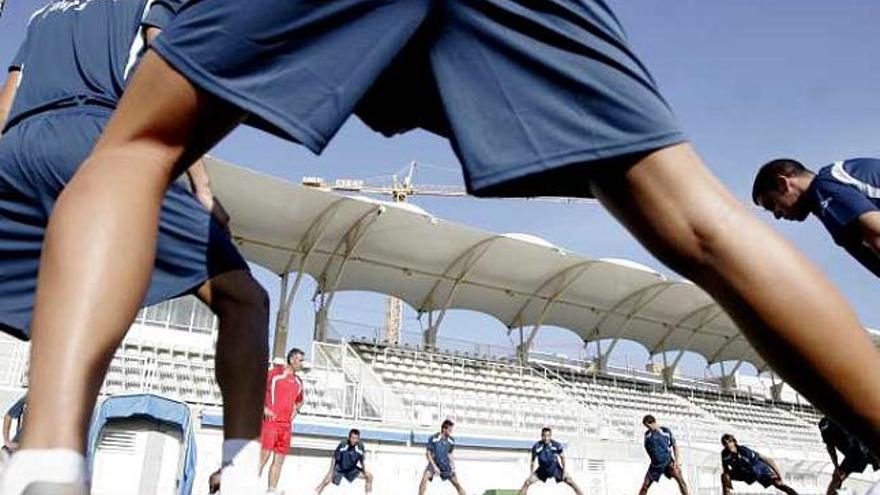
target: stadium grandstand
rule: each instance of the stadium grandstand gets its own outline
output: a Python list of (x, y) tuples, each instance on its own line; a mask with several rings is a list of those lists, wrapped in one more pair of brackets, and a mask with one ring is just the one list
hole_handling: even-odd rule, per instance
[[(720, 435), (727, 432), (775, 459), (799, 494), (824, 493), (832, 468), (816, 426), (821, 413), (784, 384), (780, 384), (723, 311), (698, 287), (624, 260), (586, 258), (530, 236), (495, 234), (443, 221), (413, 206), (381, 202), (302, 187), (211, 159), (209, 166), (214, 186), (231, 215), (234, 237), (248, 260), (277, 273), (282, 287), (273, 353), (279, 357), (287, 348), (290, 306), (306, 275), (319, 286), (314, 329), (314, 338), (302, 376), (306, 390), (306, 405), (295, 423), (290, 462), (279, 486), (289, 493), (311, 493), (326, 472), (330, 453), (351, 426), (361, 429), (377, 495), (412, 495), (424, 468), (424, 442), (447, 417), (456, 421), (458, 475), (470, 493), (517, 489), (529, 470), (528, 451), (542, 426), (552, 426), (555, 437), (566, 444), (569, 471), (589, 495), (636, 494), (648, 462), (642, 447), (642, 415), (652, 414), (676, 432), (684, 461), (683, 471), (694, 494), (720, 493)], [(207, 478), (220, 464), (222, 401), (214, 376), (215, 316), (194, 298), (181, 298), (143, 309), (112, 362), (92, 433), (93, 494), (187, 493), (207, 493)], [(398, 297), (429, 322), (424, 332), (414, 338), (401, 332), (399, 319), (381, 330), (348, 332), (330, 317), (334, 295), (343, 291), (371, 291)], [(457, 309), (479, 311), (499, 320), (497, 327), (475, 328), (471, 333), (506, 332), (519, 339), (510, 349), (447, 344), (442, 334), (446, 312)], [(2, 336), (0, 343), (0, 398), (7, 405), (27, 388), (27, 345)], [(535, 340), (544, 325), (565, 328), (599, 349), (594, 359), (577, 359), (535, 350)], [(637, 342), (663, 362), (636, 368), (617, 368), (609, 358), (621, 341)], [(725, 371), (714, 379), (684, 377), (678, 369), (684, 354), (693, 353)], [(843, 489), (862, 493), (875, 478), (867, 472), (848, 479)], [(103, 475), (111, 470), (132, 480), (131, 487), (109, 486)], [(564, 493), (567, 487), (536, 486), (531, 493)], [(678, 493), (674, 482), (656, 486), (651, 493)], [(756, 493), (761, 488), (736, 484), (736, 493)], [(451, 487), (436, 485), (428, 493), (453, 493)], [(346, 487), (330, 493), (361, 493), (360, 488)], [(743, 374), (743, 363), (751, 365), (759, 375)]]

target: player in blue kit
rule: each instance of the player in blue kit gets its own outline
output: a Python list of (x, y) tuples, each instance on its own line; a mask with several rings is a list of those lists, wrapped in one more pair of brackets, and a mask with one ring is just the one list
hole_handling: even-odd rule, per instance
[[(880, 460), (865, 447), (860, 441), (829, 417), (825, 416), (821, 418), (818, 425), (820, 432), (834, 467), (834, 473), (826, 491), (826, 495), (835, 495), (841, 487), (845, 480), (853, 473), (862, 473), (870, 463), (875, 471), (880, 467)], [(843, 462), (839, 461), (838, 451), (844, 455)]]
[(723, 494), (728, 495), (733, 491), (732, 481), (740, 481), (750, 485), (757, 482), (766, 489), (771, 486), (789, 495), (797, 495), (796, 491), (784, 482), (779, 468), (773, 459), (762, 455), (743, 445), (739, 445), (734, 436), (730, 434), (724, 434), (720, 440), (724, 447), (721, 453), (722, 471), (721, 479)]
[[(143, 60), (107, 130), (54, 209), (43, 257), (33, 333), (35, 350), (49, 349), (45, 363), (35, 363), (31, 377), (31, 422), (47, 434), (24, 435), (23, 448), (76, 448), (75, 439), (54, 436), (58, 423), (82, 423), (106, 366), (97, 365), (85, 370), (59, 369), (58, 363), (108, 361), (110, 345), (70, 350), (51, 346), (57, 333), (94, 335), (97, 341), (117, 342), (147, 288), (162, 194), (192, 159), (204, 153), (243, 121), (320, 152), (352, 113), (388, 136), (419, 127), (447, 137), (461, 162), (469, 191), (480, 196), (570, 195), (598, 197), (655, 255), (717, 298), (776, 371), (818, 406), (835, 414), (876, 449), (880, 443), (880, 357), (839, 292), (806, 258), (756, 218), (711, 175), (685, 137), (645, 66), (632, 50), (620, 24), (604, 0), (546, 0), (538, 3), (507, 0), (336, 0), (332, 2), (257, 0), (189, 0)], [(75, 388), (83, 403), (64, 411), (52, 407), (52, 396)], [(64, 263), (74, 251), (82, 262)]]
[(454, 424), (452, 420), (446, 419), (441, 426), (441, 431), (429, 437), (426, 446), (426, 457), (428, 461), (419, 486), (418, 495), (424, 495), (429, 482), (433, 481), (435, 476), (439, 476), (442, 481), (449, 481), (454, 487), (459, 495), (465, 495), (465, 491), (458, 479), (455, 469), (455, 463), (453, 457), (453, 453), (455, 446), (455, 441), (452, 435)]
[[(563, 482), (571, 487), (577, 495), (582, 495), (581, 490), (570, 475), (566, 471), (565, 458), (563, 454), (563, 445), (552, 439), (552, 432), (550, 427), (544, 427), (541, 431), (541, 440), (533, 445), (531, 449), (531, 473), (520, 490), (520, 495), (525, 495), (531, 485), (539, 481), (544, 482), (552, 478), (558, 483)], [(535, 465), (537, 460), (537, 469)]]
[[(25, 38), (11, 65), (0, 103), (0, 119), (3, 131), (0, 140), (0, 329), (19, 338), (29, 339), (41, 248), (49, 215), (59, 194), (93, 147), (122, 94), (128, 78), (147, 45), (173, 17), (182, 0), (79, 0), (50, 2), (31, 16)], [(197, 163), (187, 170), (193, 192), (183, 183), (176, 182), (166, 191), (162, 205), (157, 252), (148, 291), (138, 304), (150, 304), (192, 292), (206, 302), (219, 317), (217, 370), (225, 405), (225, 461), (229, 464), (237, 451), (250, 444), (254, 459), (254, 473), (248, 477), (257, 482), (258, 443), (249, 444), (259, 433), (268, 312), (265, 292), (251, 276), (247, 266), (230, 240), (221, 221), (212, 218), (211, 209), (221, 218), (223, 211), (213, 197), (204, 165)], [(27, 449), (12, 458), (9, 474), (2, 479), (0, 493), (20, 493), (30, 480), (81, 482), (83, 475), (83, 438), (77, 436), (92, 412), (75, 409), (83, 404), (81, 388), (74, 386), (55, 397), (55, 407), (80, 417), (75, 425), (65, 420), (51, 433), (69, 441), (70, 449), (49, 454)], [(119, 341), (106, 341), (89, 334), (66, 332), (53, 336), (52, 346), (72, 350), (104, 346), (114, 351)], [(106, 365), (88, 359), (70, 364), (85, 370)], [(33, 367), (52, 359), (35, 350), (30, 359)], [(259, 380), (249, 380), (250, 368), (259, 369)], [(72, 252), (66, 263), (83, 261)], [(44, 470), (44, 465), (58, 465), (58, 470)]]
[(644, 447), (649, 456), (650, 464), (639, 493), (645, 495), (652, 484), (658, 482), (662, 474), (676, 481), (682, 495), (688, 495), (688, 488), (681, 471), (681, 460), (678, 447), (673, 433), (669, 428), (659, 425), (655, 417), (651, 415), (645, 415), (641, 423), (647, 428), (644, 437)]
[(327, 475), (315, 490), (316, 495), (320, 495), (331, 482), (338, 487), (344, 478), (350, 483), (360, 478), (365, 479), (365, 493), (370, 494), (372, 490), (372, 475), (366, 470), (364, 462), (365, 458), (365, 448), (360, 439), (360, 431), (356, 429), (349, 430), (348, 438), (340, 443), (336, 449)]
[(774, 214), (775, 218), (801, 222), (812, 213), (820, 220), (835, 241), (866, 268), (880, 278), (880, 159), (860, 158), (836, 162), (820, 169), (816, 174), (797, 161), (789, 159), (776, 159), (762, 166), (754, 181), (752, 196), (754, 202)]

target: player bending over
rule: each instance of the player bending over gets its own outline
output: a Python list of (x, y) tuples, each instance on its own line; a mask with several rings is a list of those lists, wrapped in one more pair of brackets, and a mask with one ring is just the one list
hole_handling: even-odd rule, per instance
[(650, 464), (639, 493), (641, 495), (646, 495), (650, 486), (654, 483), (659, 482), (661, 475), (675, 480), (678, 484), (681, 495), (688, 495), (688, 488), (681, 471), (681, 459), (677, 443), (671, 430), (664, 426), (660, 426), (655, 418), (651, 415), (645, 415), (642, 422), (647, 429), (644, 436), (644, 447), (650, 458)]
[(861, 158), (836, 162), (820, 169), (816, 174), (798, 161), (787, 159), (776, 159), (762, 166), (754, 180), (752, 198), (756, 204), (773, 213), (777, 219), (802, 222), (812, 213), (819, 219), (836, 243), (875, 275), (880, 277), (880, 192), (880, 159)]
[[(541, 431), (541, 440), (533, 445), (531, 449), (531, 473), (524, 483), (520, 491), (520, 495), (526, 495), (530, 486), (538, 481), (545, 482), (552, 477), (556, 483), (563, 482), (571, 487), (577, 495), (582, 495), (581, 490), (570, 475), (566, 471), (566, 466), (562, 444), (553, 440), (551, 428), (545, 426)], [(538, 467), (534, 468), (537, 460)]]
[(744, 446), (738, 445), (737, 441), (732, 434), (724, 434), (721, 439), (723, 447), (721, 458), (723, 471), (721, 477), (722, 487), (724, 495), (730, 495), (733, 490), (732, 481), (740, 481), (750, 485), (757, 481), (765, 488), (772, 486), (789, 495), (798, 495), (794, 489), (785, 484), (781, 471), (773, 459), (762, 455)]
[(427, 489), (428, 484), (437, 474), (442, 481), (449, 481), (455, 488), (459, 495), (465, 495), (465, 491), (461, 485), (456, 475), (453, 454), (455, 443), (454, 439), (451, 435), (455, 424), (449, 419), (445, 419), (441, 426), (441, 431), (429, 438), (426, 448), (426, 457), (428, 462), (420, 483), (418, 494), (424, 495)]
[(268, 476), (268, 494), (275, 494), (285, 460), (291, 446), (292, 434), (292, 421), (304, 403), (304, 389), (302, 381), (296, 374), (303, 367), (304, 351), (294, 348), (288, 352), (285, 365), (273, 366), (267, 375), (264, 405), (264, 418), (261, 434), (261, 447), (259, 471), (260, 476), (271, 455), (273, 459)]
[(370, 494), (372, 490), (372, 475), (366, 470), (364, 462), (365, 458), (365, 449), (360, 440), (360, 431), (355, 428), (349, 431), (347, 440), (340, 442), (334, 453), (328, 473), (316, 490), (316, 495), (320, 495), (331, 482), (338, 487), (344, 477), (350, 484), (360, 477), (365, 480), (365, 493)]
[[(880, 467), (880, 461), (862, 443), (833, 420), (826, 416), (820, 419), (818, 426), (834, 467), (834, 473), (826, 491), (826, 495), (835, 495), (850, 474), (863, 472), (870, 463), (875, 471)], [(843, 462), (839, 462), (837, 451), (840, 451), (844, 456)]]
[[(148, 284), (163, 193), (188, 165), (244, 121), (320, 153), (352, 113), (388, 136), (421, 127), (448, 138), (461, 163), (469, 192), (478, 196), (596, 196), (656, 257), (709, 292), (727, 311), (772, 368), (816, 405), (840, 420), (877, 452), (880, 446), (880, 356), (844, 298), (811, 262), (760, 221), (713, 176), (691, 145), (650, 74), (630, 45), (622, 26), (605, 0), (545, 0), (538, 2), (447, 0), (335, 0), (327, 3), (302, 0), (190, 0), (145, 55), (105, 133), (62, 196), (52, 214), (41, 261), (33, 340), (30, 383), (31, 403), (21, 449), (81, 450), (86, 426), (112, 353), (134, 316)], [(89, 347), (58, 346), (65, 335), (89, 335)]]

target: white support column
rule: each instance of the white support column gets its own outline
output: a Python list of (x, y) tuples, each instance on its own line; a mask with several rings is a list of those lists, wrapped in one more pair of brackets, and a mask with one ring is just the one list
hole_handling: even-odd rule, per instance
[[(315, 321), (315, 334), (316, 338), (326, 339), (327, 333), (327, 323), (330, 309), (346, 267), (360, 244), (370, 230), (374, 226), (385, 209), (384, 205), (376, 205), (362, 215), (353, 223), (342, 237), (329, 258), (319, 279), (320, 302)], [(335, 270), (331, 273), (334, 263), (338, 257), (342, 257)]]
[[(292, 305), (305, 273), (305, 267), (323, 238), (328, 227), (334, 219), (339, 208), (343, 203), (344, 199), (339, 199), (324, 210), (311, 224), (298, 245), (295, 253), (291, 255), (281, 277), (282, 282), (281, 293), (279, 297), (279, 308), (276, 321), (276, 330), (272, 353), (273, 357), (284, 357), (286, 353), (286, 346)], [(288, 291), (289, 281), (289, 275), (293, 271), (297, 272), (292, 286)], [(299, 254), (299, 261), (294, 267), (294, 260)]]

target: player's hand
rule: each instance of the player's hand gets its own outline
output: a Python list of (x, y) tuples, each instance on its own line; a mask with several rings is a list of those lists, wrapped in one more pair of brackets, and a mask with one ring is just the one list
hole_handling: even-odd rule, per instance
[(264, 414), (264, 419), (269, 420), (273, 420), (275, 419), (275, 415), (272, 411), (267, 408), (264, 407), (263, 416)]

